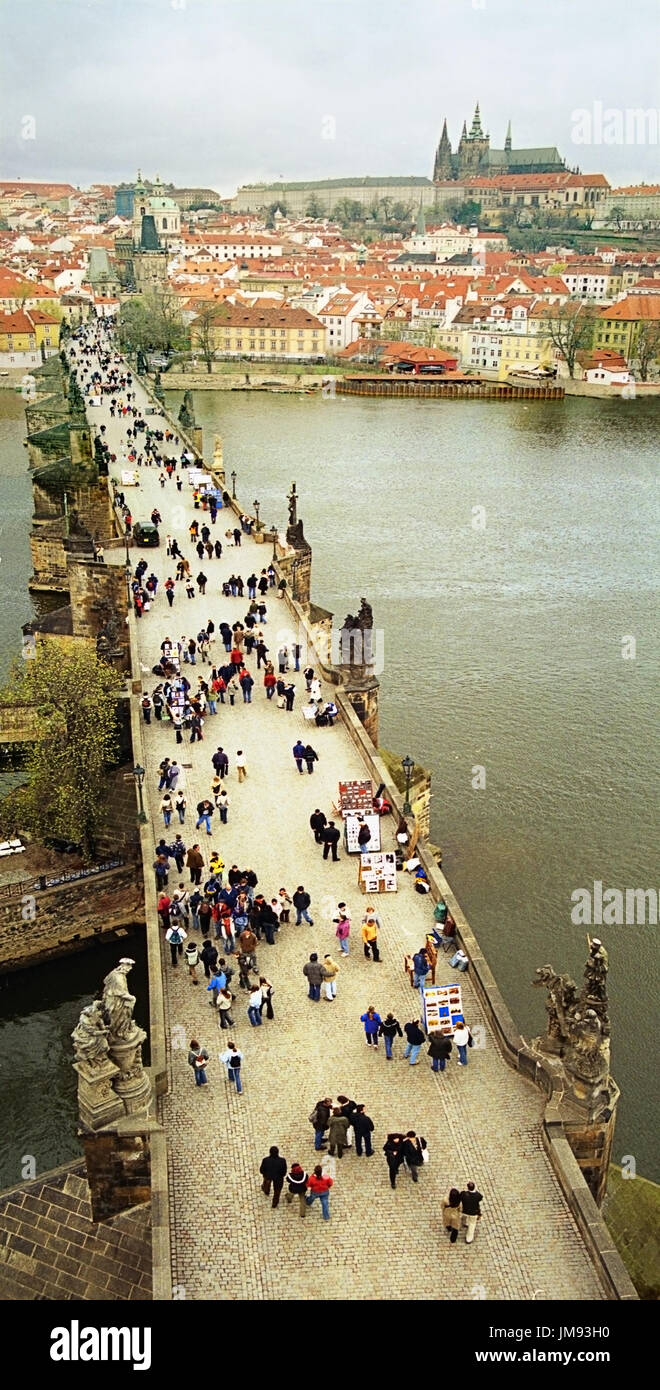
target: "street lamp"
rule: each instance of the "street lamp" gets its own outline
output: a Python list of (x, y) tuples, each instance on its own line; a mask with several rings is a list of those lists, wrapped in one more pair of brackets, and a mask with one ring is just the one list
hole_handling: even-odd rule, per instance
[(237, 475), (235, 470), (232, 470), (231, 474), (232, 486), (232, 499), (236, 501), (236, 481)]
[(407, 755), (402, 760), (402, 766), (404, 773), (406, 784), (406, 789), (405, 798), (403, 806), (403, 811), (404, 815), (412, 813), (412, 807), (410, 801), (410, 787), (412, 775), (415, 765), (414, 761)]
[(256, 498), (253, 503), (256, 519), (256, 529), (259, 530), (259, 515), (260, 503)]
[(146, 823), (147, 817), (144, 811), (142, 788), (146, 770), (137, 763), (133, 769), (133, 775), (137, 786), (139, 806), (138, 822), (142, 824)]

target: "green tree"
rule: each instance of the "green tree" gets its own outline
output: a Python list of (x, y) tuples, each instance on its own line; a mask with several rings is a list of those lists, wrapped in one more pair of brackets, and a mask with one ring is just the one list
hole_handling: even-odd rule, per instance
[(325, 216), (323, 204), (316, 193), (312, 193), (306, 206), (305, 215), (310, 218), (317, 220), (321, 219)]
[(0, 827), (6, 834), (12, 827), (38, 837), (57, 836), (81, 844), (86, 860), (94, 856), (96, 836), (104, 819), (106, 796), (104, 774), (116, 758), (118, 746), (117, 702), (123, 688), (119, 675), (82, 642), (67, 648), (47, 642), (38, 647), (35, 658), (13, 668), (0, 697), (1, 703), (25, 706), (35, 712), (43, 736), (30, 746), (25, 765), (26, 784), (0, 801)]
[(138, 349), (170, 352), (184, 349), (188, 343), (188, 336), (183, 320), (178, 296), (168, 287), (154, 288), (141, 295), (132, 297), (122, 305), (119, 317), (119, 335), (122, 346), (136, 353)]

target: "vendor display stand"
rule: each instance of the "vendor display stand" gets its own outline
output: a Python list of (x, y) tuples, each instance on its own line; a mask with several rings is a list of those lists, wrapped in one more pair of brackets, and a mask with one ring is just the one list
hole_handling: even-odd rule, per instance
[(427, 1034), (439, 1032), (450, 1037), (458, 1025), (464, 1022), (461, 987), (459, 983), (444, 986), (436, 985), (423, 986), (421, 990), (423, 1007), (424, 1024)]
[(358, 873), (358, 883), (363, 893), (397, 892), (396, 861), (394, 852), (380, 852), (378, 853), (363, 853), (360, 857)]

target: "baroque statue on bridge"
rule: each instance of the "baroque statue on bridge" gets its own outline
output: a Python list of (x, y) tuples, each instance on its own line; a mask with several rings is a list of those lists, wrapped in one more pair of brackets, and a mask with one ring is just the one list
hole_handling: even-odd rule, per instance
[(588, 938), (589, 953), (584, 972), (584, 984), (580, 994), (575, 982), (567, 974), (559, 975), (550, 964), (537, 969), (533, 985), (546, 987), (547, 1034), (537, 1042), (542, 1050), (560, 1057), (570, 1073), (584, 1081), (594, 1083), (606, 1081), (609, 1073), (609, 1047), (610, 1025), (608, 1011), (607, 984), (608, 955), (600, 940)]
[(135, 962), (129, 958), (122, 958), (119, 963), (106, 977), (103, 984), (103, 1003), (108, 1019), (111, 1042), (117, 1040), (123, 1041), (131, 1039), (138, 1030), (133, 1018), (133, 1012), (136, 1000), (128, 988), (127, 977)]

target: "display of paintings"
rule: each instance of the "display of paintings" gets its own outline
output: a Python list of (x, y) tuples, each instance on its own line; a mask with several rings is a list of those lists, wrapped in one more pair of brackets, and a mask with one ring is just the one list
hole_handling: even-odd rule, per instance
[(385, 892), (397, 892), (397, 884), (396, 859), (394, 852), (375, 852), (361, 854), (358, 879), (362, 892), (366, 893)]
[(352, 813), (371, 813), (373, 809), (373, 784), (371, 780), (353, 780), (339, 783), (339, 798), (340, 810), (343, 818)]
[(427, 1033), (440, 1032), (450, 1037), (458, 1025), (464, 1021), (461, 987), (459, 983), (452, 983), (444, 986), (438, 985), (425, 986), (421, 989), (424, 1014), (424, 1022)]

